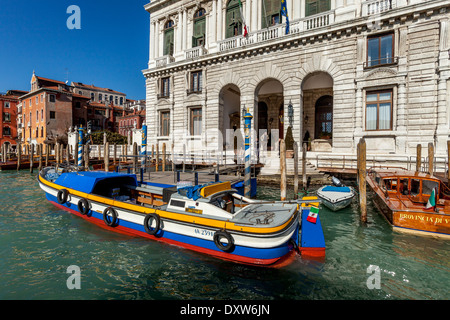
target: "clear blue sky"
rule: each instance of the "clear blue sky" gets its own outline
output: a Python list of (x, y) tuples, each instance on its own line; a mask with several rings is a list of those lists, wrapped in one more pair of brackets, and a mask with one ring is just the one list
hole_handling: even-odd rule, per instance
[[(62, 81), (81, 82), (107, 88), (126, 93), (129, 99), (145, 99), (145, 79), (141, 71), (147, 68), (149, 45), (149, 13), (144, 10), (143, 6), (151, 1), (145, 0), (25, 0), (0, 0), (0, 93), (11, 89), (30, 90), (30, 82), (33, 71), (39, 76)], [(66, 13), (69, 5), (78, 5), (81, 11), (81, 30), (69, 30), (66, 23), (71, 14)]]

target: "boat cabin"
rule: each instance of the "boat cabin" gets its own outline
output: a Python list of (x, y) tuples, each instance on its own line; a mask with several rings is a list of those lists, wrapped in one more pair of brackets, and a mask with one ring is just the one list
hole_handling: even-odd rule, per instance
[(386, 197), (407, 197), (413, 202), (426, 204), (429, 198), (432, 193), (433, 189), (437, 189), (436, 196), (436, 200), (443, 199), (450, 199), (450, 190), (437, 178), (425, 173), (400, 170), (402, 171), (389, 170), (384, 171), (372, 171), (370, 174), (372, 175), (374, 180), (385, 194)]

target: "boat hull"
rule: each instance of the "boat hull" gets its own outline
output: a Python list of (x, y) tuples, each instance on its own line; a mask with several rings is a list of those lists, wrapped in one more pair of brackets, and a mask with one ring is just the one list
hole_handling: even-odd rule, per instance
[[(220, 258), (246, 264), (259, 265), (278, 265), (284, 262), (291, 256), (299, 242), (299, 220), (298, 213), (281, 231), (265, 234), (250, 234), (245, 232), (226, 230), (233, 236), (234, 244), (232, 251), (223, 251), (214, 243), (214, 233), (224, 229), (221, 225), (208, 225), (194, 224), (188, 221), (180, 221), (168, 218), (161, 218), (160, 230), (154, 235), (148, 234), (144, 226), (144, 219), (148, 212), (133, 211), (133, 207), (143, 208), (135, 205), (120, 205), (117, 200), (112, 203), (105, 199), (100, 197), (85, 195), (79, 192), (70, 193), (67, 202), (63, 204), (59, 203), (57, 197), (58, 189), (50, 187), (40, 178), (39, 182), (41, 187), (45, 192), (47, 200), (59, 208), (82, 218), (103, 228), (113, 231), (151, 239), (164, 242)], [(107, 226), (104, 220), (103, 211), (112, 205), (117, 211), (118, 220), (114, 226)], [(77, 205), (82, 198), (88, 198), (90, 209), (87, 214), (81, 214)]]
[(410, 209), (400, 210), (395, 206), (393, 204), (396, 199), (387, 199), (383, 192), (373, 180), (369, 176), (367, 182), (374, 192), (373, 202), (378, 209), (393, 228), (396, 231), (402, 232), (450, 239), (450, 215), (432, 211), (434, 210), (416, 210), (412, 208)]
[(349, 192), (329, 192), (323, 190), (327, 187), (326, 186), (321, 188), (317, 191), (317, 195), (322, 201), (323, 205), (333, 211), (338, 211), (350, 205), (355, 195), (354, 189), (348, 187)]
[(353, 198), (348, 199), (334, 203), (333, 203), (319, 196), (319, 198), (321, 198), (322, 202), (322, 204), (331, 210), (335, 212), (340, 210), (343, 209), (351, 204)]

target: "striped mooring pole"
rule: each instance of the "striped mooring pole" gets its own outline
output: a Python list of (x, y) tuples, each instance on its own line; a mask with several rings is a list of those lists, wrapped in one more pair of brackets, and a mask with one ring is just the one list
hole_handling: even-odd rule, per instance
[(245, 134), (245, 164), (244, 187), (244, 196), (248, 198), (252, 197), (251, 196), (251, 156), (250, 143), (251, 125), (251, 121), (253, 117), (249, 112), (247, 108), (247, 112), (244, 116)]
[(83, 133), (83, 128), (81, 127), (79, 128), (78, 141), (78, 167), (82, 167), (83, 165), (82, 157), (83, 145), (83, 138), (84, 140)]
[(142, 127), (142, 141), (141, 150), (144, 156), (142, 163), (142, 165), (145, 169), (146, 164), (146, 160), (147, 152), (146, 153), (147, 145), (147, 127), (148, 126), (144, 125)]

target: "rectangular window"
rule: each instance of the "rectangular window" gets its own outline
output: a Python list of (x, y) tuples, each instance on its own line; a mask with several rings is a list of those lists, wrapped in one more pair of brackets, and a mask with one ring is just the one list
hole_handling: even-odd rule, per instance
[(5, 102), (4, 105), (5, 108), (10, 108), (10, 102)]
[(370, 131), (379, 130), (392, 130), (392, 90), (385, 90), (387, 91), (367, 92), (366, 98), (366, 130)]
[(11, 129), (8, 127), (4, 127), (3, 130), (3, 134), (6, 136), (10, 136), (11, 134)]
[(161, 130), (160, 135), (163, 136), (169, 136), (170, 132), (170, 112), (168, 111), (164, 111), (160, 113), (160, 126)]
[(331, 1), (329, 0), (306, 0), (305, 5), (305, 16), (308, 16), (317, 14), (331, 10)]
[(49, 97), (49, 101), (51, 102), (55, 102), (56, 100), (56, 96), (52, 94), (50, 94)]
[(10, 122), (11, 120), (11, 118), (10, 113), (6, 112), (4, 113), (3, 114), (3, 121), (6, 122)]
[(193, 108), (191, 109), (190, 110), (190, 131), (191, 135), (201, 135), (202, 131), (202, 108)]
[(166, 77), (168, 78), (162, 78), (161, 81), (161, 93), (160, 91), (161, 97), (169, 97), (170, 93), (170, 77)]
[(372, 67), (380, 65), (390, 64), (394, 63), (394, 55), (393, 34), (384, 34), (386, 35), (381, 35), (368, 38), (367, 43), (367, 66)]
[(54, 111), (50, 111), (50, 119), (56, 119), (56, 112)]
[(202, 90), (202, 71), (198, 71), (196, 72), (192, 72), (191, 75), (191, 91), (194, 92), (201, 92)]

